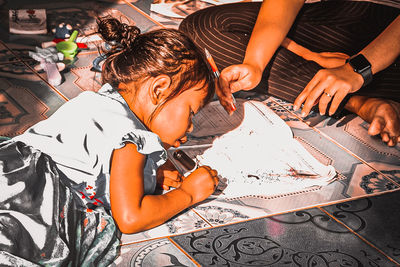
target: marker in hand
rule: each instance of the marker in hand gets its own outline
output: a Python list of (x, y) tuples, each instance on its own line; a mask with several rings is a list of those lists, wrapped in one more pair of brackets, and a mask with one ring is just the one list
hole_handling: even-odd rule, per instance
[[(217, 67), (213, 58), (207, 49), (205, 47), (205, 54), (208, 61), (214, 74), (216, 79), (218, 79), (220, 75), (220, 73)], [(231, 110), (234, 111), (236, 110), (236, 101), (232, 93), (231, 95), (233, 103), (232, 101), (231, 104)]]
[(189, 174), (195, 170), (198, 166), (198, 164), (192, 159), (182, 150), (179, 149), (175, 151), (174, 150), (173, 157), (188, 171), (184, 174)]

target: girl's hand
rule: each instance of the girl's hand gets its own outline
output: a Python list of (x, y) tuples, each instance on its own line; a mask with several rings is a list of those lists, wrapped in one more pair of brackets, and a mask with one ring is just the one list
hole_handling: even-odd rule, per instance
[(169, 187), (179, 188), (182, 182), (182, 175), (177, 171), (175, 167), (170, 160), (167, 160), (166, 163), (159, 167), (157, 171), (157, 185), (161, 188), (165, 190), (169, 190), (171, 188)]
[(192, 203), (194, 204), (199, 202), (205, 199), (212, 194), (215, 190), (219, 182), (218, 175), (217, 171), (212, 169), (207, 166), (200, 166), (199, 168), (192, 172), (189, 176), (185, 178), (181, 185), (180, 189), (184, 191), (192, 197)]
[(355, 72), (349, 64), (346, 64), (336, 68), (326, 69), (319, 70), (296, 99), (294, 103), (294, 110), (298, 110), (304, 102), (301, 115), (303, 117), (307, 116), (314, 105), (319, 103), (319, 110), (322, 115), (326, 113), (328, 104), (331, 103), (329, 111), (329, 115), (333, 115), (346, 95), (357, 91), (363, 86), (363, 79), (361, 75)]

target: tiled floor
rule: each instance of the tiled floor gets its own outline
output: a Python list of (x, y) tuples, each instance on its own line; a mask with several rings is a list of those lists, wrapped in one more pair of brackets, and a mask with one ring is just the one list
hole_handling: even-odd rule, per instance
[[(316, 158), (323, 163), (333, 165), (339, 174), (339, 179), (330, 185), (293, 194), (264, 197), (246, 197), (235, 199), (210, 199), (183, 212), (159, 227), (134, 235), (123, 235), (121, 255), (115, 262), (116, 266), (400, 266), (400, 189), (400, 146), (389, 148), (378, 139), (367, 135), (367, 125), (360, 118), (350, 115), (341, 122), (313, 113), (302, 121), (288, 104), (272, 97), (259, 99), (276, 112), (291, 128), (296, 139)], [(8, 34), (7, 16), (1, 16), (0, 22), (0, 135), (13, 136), (23, 131), (29, 126), (51, 115), (61, 104), (85, 90), (97, 90), (100, 86), (100, 75), (91, 70), (93, 60), (98, 54), (96, 47), (99, 43), (96, 39), (88, 42), (89, 49), (80, 51), (75, 62), (62, 72), (63, 84), (55, 87), (46, 82), (46, 74), (35, 72), (34, 67), (37, 63), (27, 54), (42, 42), (52, 40), (52, 35), (18, 36)], [(2, 15), (9, 8), (47, 8), (49, 29), (63, 21), (80, 26), (80, 37), (92, 33), (95, 15), (112, 14), (126, 19), (145, 31), (164, 26), (178, 27), (180, 18), (170, 18), (150, 11), (152, 0), (120, 1), (116, 0), (80, 1), (76, 0), (56, 1), (37, 1), (20, 0), (16, 1), (0, 1)], [(177, 1), (170, 9), (182, 17), (198, 8), (210, 5), (211, 1), (192, 0), (185, 3)]]

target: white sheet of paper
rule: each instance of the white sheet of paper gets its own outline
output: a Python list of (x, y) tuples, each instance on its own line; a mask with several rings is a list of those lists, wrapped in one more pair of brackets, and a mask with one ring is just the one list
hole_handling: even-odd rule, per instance
[(244, 116), (240, 126), (214, 140), (211, 147), (196, 157), (200, 164), (207, 165), (217, 170), (222, 179), (219, 186), (222, 190), (221, 196), (230, 198), (251, 195), (261, 195), (265, 196), (297, 191), (314, 186), (322, 186), (331, 182), (336, 174), (335, 169), (331, 166), (325, 166), (313, 157), (298, 141), (293, 138), (293, 134), (290, 128), (284, 121), (262, 102), (254, 101), (248, 101), (243, 104), (244, 110)]
[[(197, 114), (193, 120), (194, 130), (190, 135), (189, 141), (178, 149), (183, 150), (192, 158), (197, 160), (200, 165), (207, 165), (217, 170), (220, 177), (220, 182), (216, 195), (223, 198), (232, 198), (248, 196), (272, 196), (301, 191), (310, 187), (326, 185), (335, 180), (336, 172), (332, 165), (327, 166), (321, 163), (316, 159), (295, 139), (289, 126), (272, 110), (262, 102), (252, 100), (248, 101), (241, 99), (237, 99), (238, 109), (230, 117), (218, 102), (212, 102)], [(181, 166), (170, 157), (181, 173), (185, 173)], [(167, 152), (172, 155), (173, 149)]]

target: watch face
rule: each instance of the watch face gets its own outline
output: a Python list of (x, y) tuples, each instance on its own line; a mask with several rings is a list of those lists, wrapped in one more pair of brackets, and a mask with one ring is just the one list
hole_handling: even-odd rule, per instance
[(350, 59), (349, 62), (352, 67), (353, 67), (356, 72), (360, 73), (365, 71), (370, 68), (371, 68), (371, 66), (367, 59), (361, 54), (360, 54), (356, 56), (355, 57)]

